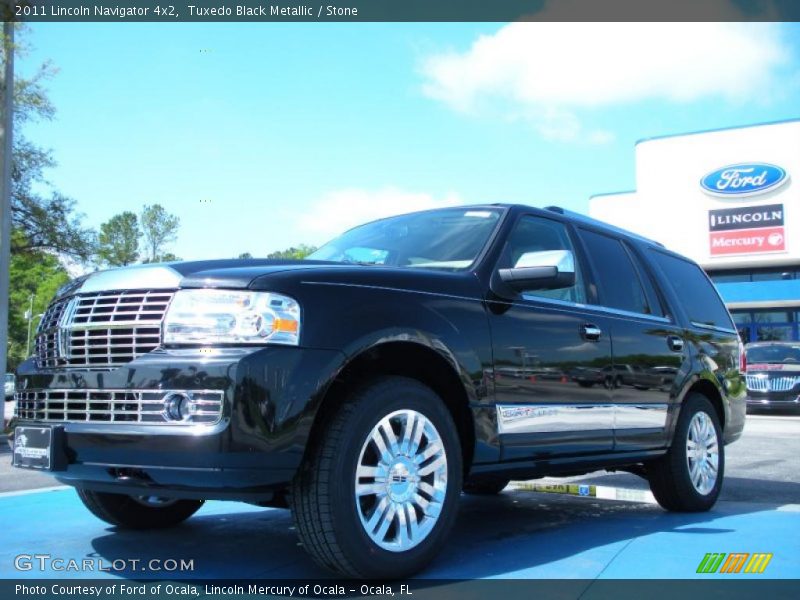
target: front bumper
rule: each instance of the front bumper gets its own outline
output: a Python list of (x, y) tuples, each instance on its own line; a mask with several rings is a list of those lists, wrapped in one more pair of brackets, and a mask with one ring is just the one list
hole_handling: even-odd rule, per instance
[(755, 392), (748, 389), (747, 402), (747, 407), (751, 409), (764, 410), (800, 410), (800, 395), (797, 390), (786, 392)]
[(287, 486), (300, 464), (318, 405), (345, 358), (338, 351), (277, 346), (254, 348), (156, 350), (114, 370), (39, 370), (32, 359), (22, 364), (18, 371), (18, 391), (43, 390), (127, 390), (134, 391), (215, 390), (223, 393), (222, 418), (213, 426), (203, 427), (133, 423), (73, 422), (14, 418), (10, 426), (38, 424), (63, 426), (67, 469), (51, 473), (61, 482), (83, 488), (120, 493), (150, 493), (173, 497), (234, 499), (256, 501), (269, 498), (274, 491)]

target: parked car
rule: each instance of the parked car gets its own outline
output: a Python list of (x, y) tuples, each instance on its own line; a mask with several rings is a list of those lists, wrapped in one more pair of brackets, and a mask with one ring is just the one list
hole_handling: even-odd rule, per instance
[(6, 402), (12, 401), (14, 396), (15, 390), (15, 377), (13, 373), (6, 373), (4, 381), (4, 398)]
[(583, 387), (591, 387), (598, 384), (605, 385), (609, 385), (608, 374), (601, 369), (586, 367), (573, 367), (569, 373), (570, 379)]
[(678, 368), (673, 366), (656, 366), (649, 369), (650, 373), (657, 376), (660, 380), (660, 387), (669, 389), (673, 384), (678, 373)]
[[(20, 387), (13, 439), (14, 465), (50, 471), (60, 482), (74, 486), (89, 511), (119, 528), (166, 528), (187, 519), (208, 499), (239, 500), (266, 506), (290, 506), (302, 545), (322, 566), (347, 576), (397, 578), (419, 571), (446, 545), (462, 493), (497, 494), (511, 479), (574, 474), (607, 468), (645, 475), (658, 502), (669, 511), (706, 511), (716, 503), (725, 471), (725, 445), (741, 436), (745, 415), (745, 386), (739, 370), (743, 353), (733, 321), (702, 269), (659, 244), (562, 209), (506, 205), (487, 205), (435, 210), (384, 219), (349, 230), (303, 261), (225, 260), (142, 265), (89, 274), (63, 287), (49, 306), (36, 335), (36, 354), (18, 368)], [(570, 385), (563, 366), (603, 369), (632, 354), (643, 368), (675, 363), (681, 365), (672, 389), (646, 392)], [(545, 380), (529, 374), (532, 363)]]
[(644, 369), (639, 365), (623, 364), (616, 364), (604, 368), (605, 382), (611, 382), (612, 386), (618, 388), (624, 385), (630, 386), (640, 390), (646, 390), (652, 388), (658, 388), (663, 386), (665, 380), (663, 375), (654, 370), (660, 367), (651, 367)]
[(747, 387), (747, 407), (752, 410), (800, 410), (800, 342), (757, 342), (746, 345), (747, 367), (746, 377)]

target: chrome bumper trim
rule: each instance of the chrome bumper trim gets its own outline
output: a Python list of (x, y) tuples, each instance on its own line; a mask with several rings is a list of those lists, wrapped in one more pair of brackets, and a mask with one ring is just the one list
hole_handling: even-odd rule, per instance
[[(41, 389), (20, 391), (15, 395), (17, 403), (14, 415), (15, 424), (64, 425), (66, 432), (87, 433), (119, 433), (148, 435), (157, 434), (204, 435), (220, 431), (227, 426), (228, 416), (222, 390), (147, 390), (125, 389)], [(183, 422), (170, 417), (170, 404), (176, 394), (184, 396), (190, 405), (188, 409), (190, 416)]]

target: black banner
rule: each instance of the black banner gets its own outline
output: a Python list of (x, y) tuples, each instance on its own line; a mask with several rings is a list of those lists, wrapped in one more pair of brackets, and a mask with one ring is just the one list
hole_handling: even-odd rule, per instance
[(783, 204), (768, 205), (753, 207), (753, 206), (714, 210), (709, 210), (709, 231), (723, 231), (784, 226), (784, 208)]
[(482, 598), (501, 597), (505, 600), (529, 600), (533, 598), (547, 598), (593, 600), (625, 600), (691, 598), (723, 598), (727, 600), (742, 600), (763, 597), (773, 600), (800, 598), (800, 580), (743, 579), (738, 577), (701, 580), (478, 580), (470, 581), (438, 580), (411, 580), (406, 582), (340, 581), (266, 580), (244, 581), (231, 580), (215, 581), (134, 581), (114, 579), (94, 580), (0, 580), (0, 598), (37, 598), (43, 600), (85, 600), (90, 597), (105, 600), (157, 599), (186, 600), (194, 599), (213, 600), (220, 599), (235, 600), (369, 598), (420, 600), (469, 600)]
[(585, 21), (613, 22), (664, 21), (800, 21), (800, 3), (795, 0), (373, 0), (273, 0), (15, 0), (10, 19), (32, 22), (51, 21), (87, 21), (110, 22), (139, 21), (163, 22), (198, 21), (207, 22), (226, 21), (305, 22), (346, 21), (359, 22), (432, 22)]

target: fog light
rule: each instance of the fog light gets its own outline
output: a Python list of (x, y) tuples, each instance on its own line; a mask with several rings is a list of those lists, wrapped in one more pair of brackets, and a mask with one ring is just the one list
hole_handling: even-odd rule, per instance
[(184, 393), (173, 392), (166, 395), (163, 401), (166, 408), (166, 414), (169, 419), (175, 421), (185, 421), (190, 419), (194, 412), (194, 404), (191, 396)]

